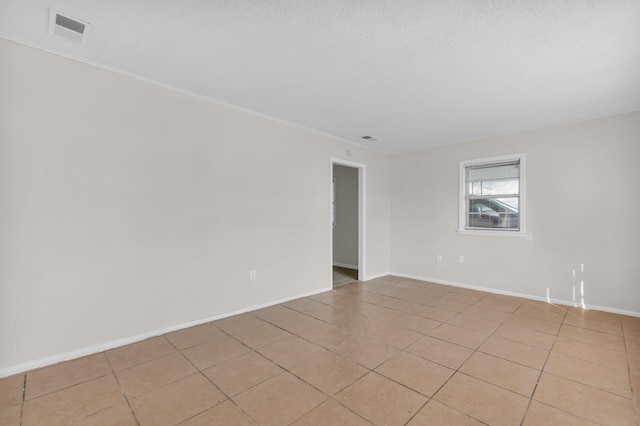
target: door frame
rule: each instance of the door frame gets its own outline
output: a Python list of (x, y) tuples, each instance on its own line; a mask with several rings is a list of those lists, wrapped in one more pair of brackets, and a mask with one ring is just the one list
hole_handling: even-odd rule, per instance
[(366, 165), (348, 160), (331, 157), (330, 162), (329, 195), (329, 206), (330, 252), (330, 265), (329, 272), (331, 287), (333, 289), (333, 230), (331, 218), (332, 218), (332, 201), (333, 169), (334, 165), (344, 166), (357, 169), (358, 171), (358, 280), (365, 281), (366, 279), (365, 267), (366, 263)]

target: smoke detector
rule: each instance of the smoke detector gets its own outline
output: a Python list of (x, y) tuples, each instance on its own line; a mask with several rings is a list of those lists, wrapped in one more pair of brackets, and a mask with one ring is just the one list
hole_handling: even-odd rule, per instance
[(62, 13), (50, 7), (49, 12), (49, 34), (56, 37), (64, 39), (71, 42), (86, 46), (92, 25), (87, 22), (78, 19)]

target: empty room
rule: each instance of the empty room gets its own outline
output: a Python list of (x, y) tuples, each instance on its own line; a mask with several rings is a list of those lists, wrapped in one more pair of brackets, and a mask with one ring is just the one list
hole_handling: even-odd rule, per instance
[(640, 174), (640, 7), (638, 0), (487, 1), (434, 1), (134, 0), (3, 0), (0, 4), (0, 425), (638, 425), (640, 418), (640, 198), (636, 195)]

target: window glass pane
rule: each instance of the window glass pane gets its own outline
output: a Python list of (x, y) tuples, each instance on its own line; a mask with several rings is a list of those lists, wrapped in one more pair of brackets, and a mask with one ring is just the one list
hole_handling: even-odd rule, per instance
[(518, 208), (519, 198), (501, 198), (499, 199), (473, 199), (468, 201), (468, 209), (467, 226), (474, 228), (488, 228), (519, 229), (519, 215)]
[(509, 179), (507, 180), (486, 180), (469, 182), (469, 195), (489, 195), (512, 194), (519, 194), (519, 179)]

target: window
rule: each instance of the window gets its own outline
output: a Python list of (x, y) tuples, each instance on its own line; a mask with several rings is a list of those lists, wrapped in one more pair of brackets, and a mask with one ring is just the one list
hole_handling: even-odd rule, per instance
[(514, 236), (526, 236), (524, 225), (524, 206), (525, 154), (514, 154), (514, 155), (473, 160), (460, 162), (460, 188), (459, 233), (464, 234)]

